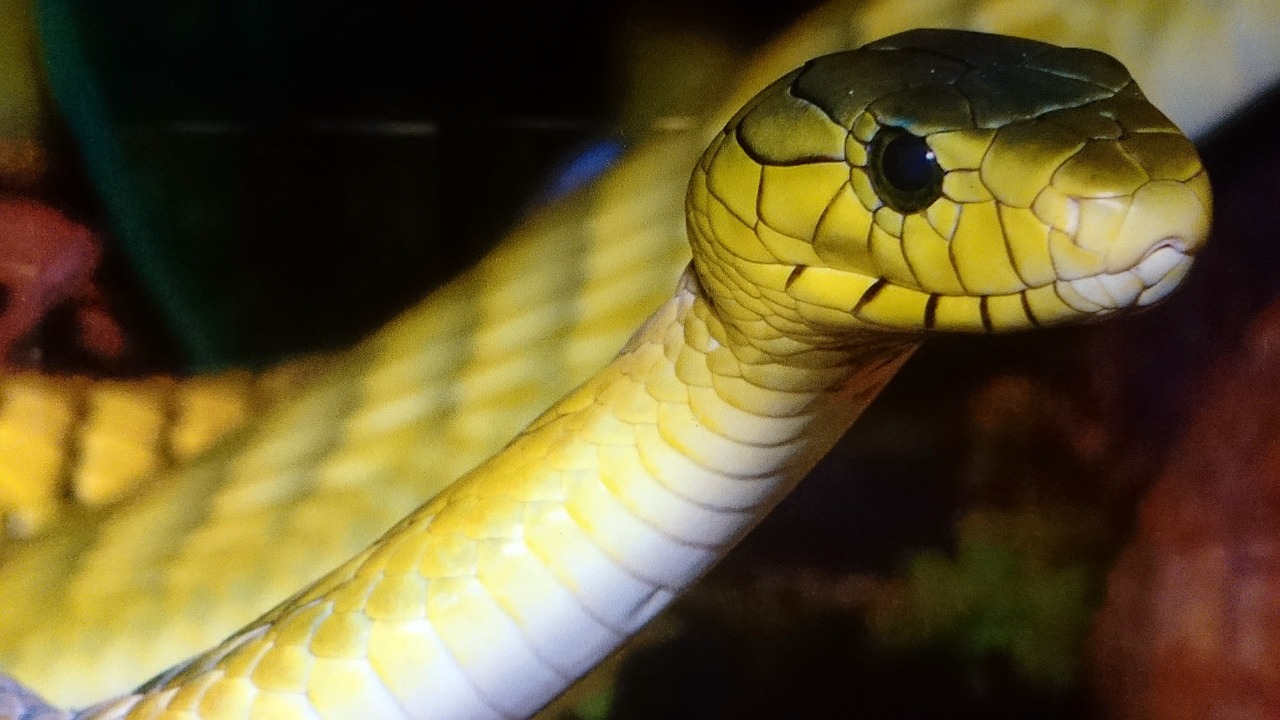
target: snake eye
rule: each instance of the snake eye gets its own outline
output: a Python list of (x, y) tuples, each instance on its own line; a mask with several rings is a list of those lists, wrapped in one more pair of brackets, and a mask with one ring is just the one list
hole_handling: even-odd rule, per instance
[(904, 215), (917, 212), (927, 207), (941, 196), (943, 172), (937, 161), (935, 154), (924, 139), (898, 127), (886, 126), (877, 132), (871, 142), (868, 164), (873, 187), (885, 204)]

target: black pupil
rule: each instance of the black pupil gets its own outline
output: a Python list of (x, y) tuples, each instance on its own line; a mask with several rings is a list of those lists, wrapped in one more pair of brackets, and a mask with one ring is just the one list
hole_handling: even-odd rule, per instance
[(933, 181), (936, 165), (936, 158), (924, 139), (908, 133), (902, 133), (891, 139), (884, 147), (882, 159), (882, 167), (885, 178), (890, 184), (903, 191), (912, 192), (922, 190)]
[(886, 125), (878, 131), (868, 147), (867, 169), (875, 192), (884, 204), (904, 215), (918, 212), (925, 209), (941, 196), (945, 173), (925, 139), (899, 127)]

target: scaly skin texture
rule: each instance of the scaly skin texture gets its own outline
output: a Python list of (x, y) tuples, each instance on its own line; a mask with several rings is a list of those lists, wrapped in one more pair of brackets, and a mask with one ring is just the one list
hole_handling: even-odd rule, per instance
[(132, 492), (138, 480), (190, 460), (246, 421), (254, 413), (281, 400), (324, 364), (322, 360), (307, 359), (288, 363), (261, 374), (238, 371), (182, 379), (164, 377), (142, 380), (92, 380), (86, 377), (53, 377), (28, 370), (0, 376), (0, 509), (10, 538), (28, 538), (41, 532), (63, 511), (68, 497), (88, 508), (109, 504)]
[[(679, 199), (698, 148), (757, 87), (808, 58), (912, 25), (978, 26), (1102, 47), (1123, 57), (1188, 128), (1207, 128), (1229, 107), (1274, 75), (1275, 58), (1249, 63), (1248, 49), (1278, 46), (1254, 35), (1276, 30), (1269, 5), (1244, 3), (1225, 8), (1191, 3), (1173, 8), (1158, 3), (1019, 4), (1009, 13), (999, 3), (887, 3), (835, 4), (816, 13), (760, 56), (725, 107), (696, 129), (656, 139), (590, 188), (550, 208), (516, 231), (505, 245), (473, 270), (343, 357), (294, 401), (257, 419), (233, 441), (186, 467), (109, 517), (70, 513), (47, 539), (5, 552), (0, 590), (0, 666), (62, 703), (81, 704), (130, 686), (230, 631), (361, 547), (401, 515), (494, 449), (568, 386), (608, 357), (649, 308), (659, 304), (686, 258)], [(1187, 56), (1196, 47), (1195, 74), (1169, 59)]]
[(636, 333), (612, 363), (545, 413), (499, 454), (447, 487), (358, 555), (214, 648), (164, 673), (133, 693), (78, 714), (82, 718), (523, 717), (537, 711), (639, 628), (709, 567), (813, 467), (905, 360), (927, 330), (1008, 331), (1094, 318), (1157, 302), (1181, 281), (1208, 232), (1210, 189), (1194, 147), (1141, 94), (1122, 66), (1103, 54), (987, 35), (920, 30), (810, 61), (751, 99), (712, 142), (694, 170), (686, 198), (693, 261), (676, 292)]
[(162, 710), (211, 717), (305, 717), (310, 710), (328, 717), (522, 717), (534, 712), (641, 626), (715, 559), (816, 462), (908, 355), (910, 341), (850, 352), (803, 352), (784, 365), (745, 364), (730, 349), (728, 331), (689, 280), (609, 367), (555, 406), (512, 445), (403, 521), (380, 543), (225, 644), (166, 678), (140, 704), (129, 698), (99, 711), (102, 717), (157, 717)]

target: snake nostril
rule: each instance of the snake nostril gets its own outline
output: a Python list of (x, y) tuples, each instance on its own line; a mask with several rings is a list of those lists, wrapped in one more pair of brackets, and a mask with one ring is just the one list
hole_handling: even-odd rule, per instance
[(1166, 248), (1172, 249), (1182, 254), (1186, 255), (1193, 254), (1187, 248), (1188, 244), (1181, 236), (1166, 236), (1150, 248), (1143, 256), (1143, 260)]
[(1191, 255), (1183, 249), (1185, 244), (1181, 237), (1169, 237), (1158, 243), (1140, 259), (1132, 271), (1141, 281), (1148, 288), (1158, 285), (1179, 267), (1190, 263), (1192, 259)]

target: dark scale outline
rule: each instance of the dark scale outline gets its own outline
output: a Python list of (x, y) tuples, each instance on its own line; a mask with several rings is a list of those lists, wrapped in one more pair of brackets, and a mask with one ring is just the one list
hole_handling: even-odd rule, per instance
[[(782, 162), (766, 160), (745, 139), (742, 134), (742, 126), (746, 113), (730, 128), (726, 128), (726, 133), (731, 132), (739, 145), (752, 160), (761, 166), (790, 167), (811, 164), (819, 162), (847, 162), (847, 158), (837, 158), (816, 155), (810, 156), (803, 156)], [(844, 124), (839, 122), (825, 109), (813, 101), (794, 94), (794, 80), (783, 89), (792, 98), (816, 109), (820, 112), (835, 126), (847, 130)], [(802, 72), (796, 76), (796, 80), (803, 76)], [(812, 60), (804, 66), (807, 70)]]
[[(792, 240), (809, 245), (817, 255), (814, 237), (802, 237), (791, 235), (775, 227), (766, 220), (762, 207), (765, 186), (764, 167), (782, 167), (775, 165), (771, 166), (762, 166), (756, 192), (755, 208), (758, 221), (750, 227), (760, 240), (761, 246), (775, 258), (780, 264), (792, 264), (785, 258), (779, 257), (760, 236), (759, 227), (764, 226), (772, 232)], [(839, 191), (826, 204), (815, 225), (815, 230), (821, 224)], [(837, 161), (826, 160), (816, 164), (830, 164)], [(847, 181), (838, 187), (842, 187), (848, 183)]]
[(1019, 295), (1024, 313), (1033, 326), (1039, 328), (1044, 326), (1035, 315), (1029, 303), (1026, 290), (1019, 292)]
[[(822, 227), (827, 221), (830, 213), (846, 187), (849, 193), (853, 195), (856, 202), (861, 206), (861, 201), (857, 199), (857, 195), (850, 180), (846, 180), (835, 192), (820, 215), (815, 230)], [(870, 229), (874, 222), (874, 217), (868, 225), (868, 230), (866, 235), (861, 241), (864, 253), (868, 258), (872, 257), (870, 246)], [(819, 250), (816, 244), (816, 235), (810, 242), (816, 254), (826, 262), (830, 262)]]
[[(706, 167), (702, 168), (702, 172), (705, 178), (703, 185), (707, 192), (708, 196), (720, 203), (728, 213), (739, 220), (745, 227), (754, 228), (755, 223), (737, 214), (726, 200), (717, 194), (710, 182), (712, 168), (711, 166), (715, 159), (724, 148), (723, 141), (714, 153), (709, 153)], [(735, 134), (734, 142), (746, 152), (749, 158), (756, 162), (759, 168), (756, 193), (756, 201), (757, 219), (759, 216), (759, 197), (761, 192), (760, 187), (763, 182), (763, 165), (750, 155)]]
[[(1009, 233), (1004, 223), (1003, 216), (1000, 216), (1000, 223), (1001, 231), (1004, 241), (1006, 252), (1015, 273), (1027, 288), (1040, 287), (1044, 285), (1037, 285), (1028, 281), (1022, 274), (1018, 267), (1013, 254), (1009, 240)], [(1054, 169), (1050, 176), (1050, 184), (1040, 189), (1036, 196), (1037, 199), (1047, 188), (1052, 187), (1052, 177), (1066, 162), (1075, 157), (1084, 146), (1083, 144), (1080, 149), (1063, 159)], [(1041, 222), (1045, 224), (1046, 230), (1046, 243), (1048, 242), (1048, 234), (1056, 229), (1052, 225), (1045, 223), (1039, 216), (1034, 209), (1035, 200), (1034, 198), (1030, 207), (1016, 209), (1024, 209), (1029, 211)], [(1046, 244), (1046, 249), (1055, 278), (1060, 278), (1061, 274), (1050, 246)], [(998, 209), (1007, 207), (1014, 208), (998, 201), (993, 194), (992, 199), (996, 204)], [(1074, 236), (1069, 236), (1072, 244), (1080, 248)], [(984, 162), (991, 151), (990, 146), (982, 158)], [(980, 180), (982, 177), (982, 173), (980, 168), (978, 171)], [(1072, 196), (1065, 196), (1073, 199), (1080, 200)], [(986, 186), (985, 181), (983, 181), (984, 187)], [(1039, 115), (1038, 117), (1031, 120), (1039, 119)]]
[[(1074, 305), (1065, 299), (1059, 289), (1059, 284), (1064, 283), (1071, 286), (1074, 291), (1090, 304), (1097, 306), (1097, 310), (1085, 310), (1090, 315), (1097, 315), (1110, 309), (1113, 310), (1116, 306), (1114, 305), (1110, 308), (1095, 302), (1084, 295), (1074, 288), (1073, 283), (1078, 280), (1094, 279), (1098, 279), (1098, 274), (1091, 274), (1071, 281), (1062, 280), (1056, 281), (1050, 285), (1052, 287), (1055, 297), (1067, 307), (1078, 312)], [(1107, 292), (1104, 285), (1103, 290)]]
[[(156, 441), (156, 451), (163, 468), (172, 468), (180, 461), (174, 446), (179, 423), (184, 417), (182, 401), (184, 384), (181, 380), (166, 387), (160, 398), (160, 413), (161, 419), (160, 434)], [(248, 383), (243, 396), (247, 412), (252, 413), (258, 409), (253, 403), (257, 383), (251, 378)]]
[(993, 322), (990, 314), (989, 301), (989, 296), (985, 295), (979, 297), (979, 312), (982, 325), (985, 332), (990, 333), (994, 332)]
[[(868, 233), (868, 243), (869, 257), (874, 261), (876, 260), (875, 253), (871, 251), (871, 239), (874, 235), (875, 229), (879, 228), (884, 235), (894, 240), (898, 251), (903, 258), (903, 262), (917, 287), (908, 289), (926, 292), (918, 274), (905, 251), (903, 238), (899, 235), (895, 235), (885, 230), (876, 223), (873, 215), (871, 227)], [(875, 270), (882, 279), (885, 273), (884, 268), (876, 266)], [(876, 210), (887, 208), (893, 212), (899, 212), (885, 205)]]
[[(704, 212), (695, 208), (689, 210), (696, 213), (702, 220), (705, 226), (702, 230), (704, 234), (714, 238), (718, 237), (714, 230), (713, 222), (711, 221), (709, 212)], [(715, 241), (705, 243), (711, 247), (721, 249), (731, 257), (742, 262), (758, 262), (738, 254), (722, 242)], [(731, 216), (741, 222), (741, 218), (735, 214), (729, 206), (708, 190), (708, 197), (719, 205)], [(754, 234), (754, 225), (743, 225)]]
[[(74, 506), (91, 507), (91, 503), (81, 500), (77, 495), (77, 479), (84, 461), (86, 435), (89, 430), (92, 403), (90, 396), (93, 392), (93, 387), (86, 385), (72, 388), (69, 400), (71, 415), (61, 443), (61, 454), (62, 460), (55, 479), (55, 485), (59, 490), (60, 498)], [(171, 429), (166, 425), (161, 432), (166, 432)], [(168, 402), (167, 396), (164, 402)]]
[[(1006, 253), (1009, 257), (1010, 263), (1015, 273), (1026, 288), (1036, 287), (1023, 274), (1019, 267), (1012, 249), (1012, 245), (1009, 239), (1010, 233), (1005, 224), (1005, 212), (1021, 208), (1013, 208), (997, 201), (997, 213), (1004, 243)], [(1045, 233), (1046, 253), (1049, 257), (1050, 265), (1056, 279), (1058, 272), (1052, 254), (1048, 247), (1048, 236), (1052, 228), (1046, 226)], [(1024, 208), (1034, 214), (1034, 209)], [(1037, 215), (1037, 221), (1043, 222)]]
[[(955, 201), (944, 195), (922, 211), (922, 215), (930, 228), (941, 238), (946, 242), (950, 243), (954, 237), (955, 231), (958, 226), (960, 216), (963, 212), (962, 204)], [(927, 212), (936, 205), (939, 200), (945, 200), (956, 207), (956, 212), (955, 221), (950, 229), (944, 234), (930, 219)]]
[(891, 284), (884, 277), (878, 277), (872, 285), (865, 290), (850, 312), (855, 316), (860, 316), (863, 308), (878, 296), (885, 286)]
[(775, 251), (764, 241), (759, 230), (762, 226), (779, 235), (792, 239), (796, 239), (775, 229), (761, 218), (751, 229), (753, 233), (756, 237), (760, 245), (767, 253), (773, 257), (777, 264), (785, 265), (790, 264), (786, 259), (779, 257)]
[[(955, 263), (953, 249), (954, 232), (945, 238), (940, 232), (936, 234), (948, 246), (948, 263), (958, 283), (968, 296), (972, 296), (960, 275), (958, 268)], [(920, 274), (913, 263), (909, 254), (905, 252), (905, 237), (898, 236), (899, 245), (905, 262), (917, 285), (915, 289), (921, 292), (929, 292), (920, 279)], [(935, 228), (929, 223), (926, 216), (925, 221), (928, 226), (936, 232)], [(959, 211), (963, 215), (963, 207)], [(924, 212), (919, 213), (913, 213), (910, 215), (920, 214)], [(904, 229), (906, 217), (904, 215)], [(957, 217), (957, 228), (959, 222)], [(962, 205), (960, 202), (955, 205)]]
[(926, 302), (923, 319), (923, 325), (925, 330), (934, 330), (936, 325), (936, 310), (940, 299), (940, 295), (936, 293), (930, 293)]
[[(1125, 135), (1125, 129), (1116, 122), (1114, 118), (1109, 118), (1101, 113), (1097, 113), (1102, 117), (1106, 117), (1114, 123), (1119, 130), (1119, 134), (1115, 137), (1094, 135), (1090, 134), (1085, 142), (1101, 140), (1118, 141)], [(1040, 119), (1044, 122), (1056, 126), (1067, 132), (1073, 131), (1067, 124), (1047, 115)], [(1063, 111), (1053, 111), (1057, 113)]]
[[(975, 296), (979, 294), (972, 292), (958, 266), (956, 259), (956, 250), (955, 235), (954, 232), (948, 246), (948, 260), (958, 280), (961, 287), (967, 296)], [(983, 202), (990, 202), (997, 208), (1000, 204), (993, 196), (991, 199)], [(971, 205), (977, 203), (956, 203), (961, 206), (961, 214), (965, 212), (964, 205)], [(1002, 239), (1005, 239), (1005, 235), (1002, 225), (1000, 228)], [(957, 230), (960, 223), (957, 220)], [(982, 187), (986, 188), (985, 182)]]
[(804, 272), (809, 266), (802, 264), (797, 264), (789, 275), (784, 285), (784, 290), (789, 290), (794, 283)]
[[(809, 71), (811, 67), (819, 58), (814, 58), (805, 63), (802, 70), (786, 87), (787, 94), (798, 101), (803, 102), (816, 108), (831, 122), (837, 126), (845, 129), (848, 135), (860, 144), (866, 145), (852, 133), (852, 128), (839, 121), (830, 110), (814, 99), (797, 94), (797, 83)], [(860, 48), (851, 52), (858, 52), (864, 48)], [(878, 124), (880, 119), (876, 118)], [(870, 102), (867, 107), (869, 110)]]

